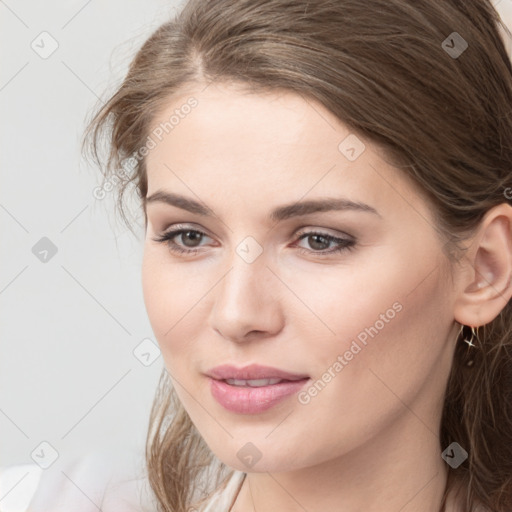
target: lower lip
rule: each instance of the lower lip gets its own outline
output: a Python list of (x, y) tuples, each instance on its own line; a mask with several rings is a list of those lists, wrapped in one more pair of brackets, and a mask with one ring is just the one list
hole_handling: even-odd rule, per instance
[(243, 414), (256, 414), (264, 412), (286, 398), (298, 392), (309, 380), (308, 378), (295, 381), (287, 381), (272, 385), (257, 387), (246, 387), (229, 385), (228, 383), (210, 378), (210, 387), (213, 397), (226, 409), (232, 412)]

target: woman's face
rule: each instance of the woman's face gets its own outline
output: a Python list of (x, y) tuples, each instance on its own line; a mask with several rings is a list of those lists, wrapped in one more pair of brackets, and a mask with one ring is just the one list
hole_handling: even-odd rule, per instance
[[(389, 165), (370, 142), (359, 139), (322, 106), (292, 93), (250, 93), (223, 85), (209, 85), (175, 95), (154, 121), (153, 141), (147, 159), (148, 186), (147, 227), (142, 270), (143, 290), (149, 319), (180, 400), (209, 447), (227, 465), (245, 471), (283, 471), (316, 465), (371, 445), (375, 457), (383, 445), (375, 441), (409, 425), (421, 441), (436, 442), (445, 387), (450, 368), (456, 330), (453, 320), (454, 286), (428, 205), (399, 171)], [(293, 383), (270, 384), (256, 391), (214, 381), (207, 375), (212, 368), (226, 364), (239, 368), (254, 364), (272, 367), (309, 379)], [(154, 241), (175, 228), (185, 230), (166, 241)], [(271, 403), (265, 399), (286, 390), (290, 393)], [(157, 194), (173, 194), (174, 201), (158, 200)], [(339, 202), (336, 208), (321, 205), (326, 201)]]

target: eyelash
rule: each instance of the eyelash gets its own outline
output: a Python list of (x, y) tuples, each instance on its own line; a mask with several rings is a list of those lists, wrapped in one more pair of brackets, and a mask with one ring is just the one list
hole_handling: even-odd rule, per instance
[[(325, 233), (314, 231), (308, 231), (300, 235), (297, 241), (300, 241), (311, 236), (319, 236), (325, 239), (329, 243), (336, 242), (342, 245), (337, 248), (325, 251), (318, 251), (310, 250), (299, 247), (299, 251), (301, 254), (318, 255), (330, 255), (352, 250), (355, 248), (356, 241), (353, 239), (347, 239), (335, 237)], [(152, 239), (156, 242), (163, 243), (167, 243), (168, 249), (174, 253), (192, 255), (197, 253), (200, 249), (184, 249), (176, 243), (172, 241), (173, 238), (184, 233), (190, 232), (208, 236), (206, 233), (194, 229), (178, 227), (178, 228), (167, 231), (160, 236)]]

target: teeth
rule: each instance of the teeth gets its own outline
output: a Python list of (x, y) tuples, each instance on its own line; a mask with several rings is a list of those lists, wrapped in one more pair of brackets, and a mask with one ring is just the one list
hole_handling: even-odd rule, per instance
[(276, 384), (282, 381), (284, 379), (275, 378), (270, 379), (254, 379), (248, 380), (230, 379), (226, 379), (226, 382), (231, 385), (237, 386), (241, 386), (258, 387)]

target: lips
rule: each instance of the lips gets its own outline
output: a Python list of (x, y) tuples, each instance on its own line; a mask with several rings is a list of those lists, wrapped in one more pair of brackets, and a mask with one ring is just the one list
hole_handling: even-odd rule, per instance
[(305, 374), (294, 373), (273, 367), (254, 364), (240, 368), (227, 364), (212, 368), (205, 373), (210, 378), (210, 390), (214, 399), (228, 411), (240, 414), (259, 414), (268, 410), (301, 390), (309, 380), (309, 376)]
[(295, 381), (309, 378), (309, 376), (305, 374), (292, 373), (273, 367), (272, 367), (254, 364), (241, 368), (237, 368), (231, 365), (222, 365), (212, 368), (206, 372), (206, 375), (216, 380), (220, 380), (224, 381), (231, 379), (240, 381), (270, 379), (279, 379), (283, 381)]

